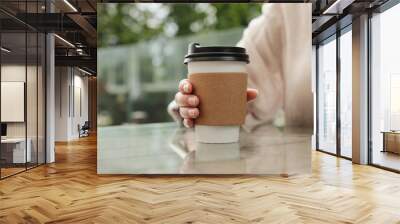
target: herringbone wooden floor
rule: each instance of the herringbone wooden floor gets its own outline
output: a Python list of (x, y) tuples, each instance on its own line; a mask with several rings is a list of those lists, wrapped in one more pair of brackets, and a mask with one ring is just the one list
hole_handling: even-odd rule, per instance
[(0, 181), (0, 223), (158, 223), (314, 223), (400, 223), (400, 175), (368, 166), (351, 165), (351, 162), (318, 152), (313, 152), (313, 174), (291, 177), (227, 176), (191, 176), (187, 177), (161, 176), (156, 177), (136, 176), (97, 176), (96, 171), (96, 141), (93, 136), (80, 141), (57, 145), (57, 163), (40, 167), (7, 179)]

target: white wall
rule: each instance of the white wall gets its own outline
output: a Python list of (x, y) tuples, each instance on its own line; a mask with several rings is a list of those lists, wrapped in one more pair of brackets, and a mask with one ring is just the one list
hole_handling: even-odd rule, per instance
[(55, 141), (68, 141), (68, 130), (69, 126), (68, 123), (69, 111), (69, 107), (68, 103), (69, 99), (68, 90), (70, 82), (69, 71), (68, 67), (56, 67), (55, 70)]
[[(36, 67), (30, 66), (25, 67), (25, 65), (11, 64), (1, 65), (1, 81), (7, 82), (11, 82), (15, 81), (20, 82), (26, 82), (25, 77), (26, 79), (26, 70), (30, 75), (32, 72), (36, 72)], [(8, 137), (25, 137), (25, 130), (26, 122), (7, 122), (7, 133)], [(30, 97), (36, 97), (36, 89), (32, 93), (28, 91), (27, 96)], [(28, 121), (30, 122), (34, 120), (32, 116), (33, 114), (28, 113)], [(32, 99), (26, 99), (31, 103)], [(8, 108), (1, 108), (1, 110), (5, 110)], [(32, 127), (33, 125), (31, 124), (27, 127)], [(36, 118), (36, 114), (34, 114), (34, 118)]]
[(81, 72), (78, 69), (70, 67), (56, 67), (56, 76), (55, 107), (55, 141), (67, 141), (79, 138), (78, 125), (83, 125), (88, 119), (88, 78)]
[(72, 113), (71, 126), (72, 128), (70, 134), (73, 138), (79, 138), (78, 125), (83, 125), (85, 121), (88, 121), (88, 79), (86, 76), (84, 77), (80, 75), (81, 74), (80, 72), (79, 75), (74, 75), (74, 90), (72, 98), (74, 99), (74, 102), (70, 104), (75, 106), (71, 109)]
[[(42, 72), (42, 66), (37, 66), (39, 67), (29, 65), (27, 66), (19, 64), (3, 64), (1, 67), (1, 75), (2, 87), (5, 82), (23, 82), (25, 86), (18, 90), (20, 94), (24, 94), (26, 90), (26, 98), (23, 102), (19, 102), (20, 106), (13, 108), (9, 106), (1, 105), (2, 114), (9, 113), (21, 114), (22, 120), (15, 122), (5, 122), (7, 125), (7, 138), (24, 138), (26, 135), (29, 140), (31, 151), (32, 161), (36, 162), (36, 158), (39, 159), (38, 163), (43, 163), (45, 158), (44, 154), (45, 146), (45, 127), (44, 102), (45, 98), (44, 81), (44, 75)], [(2, 88), (2, 99), (7, 98), (13, 99), (6, 95), (11, 93), (9, 92), (3, 92), (6, 90)], [(14, 98), (14, 103), (19, 104), (15, 100)], [(26, 121), (24, 116), (26, 112)]]

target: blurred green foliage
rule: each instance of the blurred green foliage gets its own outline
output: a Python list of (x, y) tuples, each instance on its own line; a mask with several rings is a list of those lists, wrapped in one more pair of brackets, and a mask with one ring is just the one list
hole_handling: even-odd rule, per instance
[(98, 81), (98, 126), (140, 123), (163, 122), (172, 120), (166, 111), (168, 103), (174, 98), (179, 80), (185, 77), (186, 69), (182, 62), (189, 43), (196, 41), (205, 45), (235, 45), (240, 38), (243, 30), (253, 18), (261, 14), (261, 4), (235, 3), (228, 4), (192, 3), (172, 3), (168, 4), (154, 3), (128, 3), (122, 4), (109, 3), (105, 4), (98, 4), (98, 67), (99, 72)]
[(125, 44), (135, 43), (142, 40), (150, 40), (162, 36), (172, 37), (188, 35), (196, 33), (206, 32), (212, 30), (221, 30), (239, 27), (246, 27), (251, 19), (255, 17), (261, 13), (261, 4), (235, 3), (228, 4), (224, 3), (217, 3), (213, 4), (207, 3), (171, 3), (167, 4), (155, 3), (136, 3), (114, 4), (111, 3), (107, 4), (98, 4), (98, 46), (102, 47)]

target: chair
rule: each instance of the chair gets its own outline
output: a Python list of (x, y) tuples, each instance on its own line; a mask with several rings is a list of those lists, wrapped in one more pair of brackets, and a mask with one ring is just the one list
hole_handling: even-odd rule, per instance
[(78, 125), (79, 138), (83, 137), (87, 137), (89, 134), (90, 125), (89, 121), (85, 121), (85, 122), (80, 128), (80, 125)]

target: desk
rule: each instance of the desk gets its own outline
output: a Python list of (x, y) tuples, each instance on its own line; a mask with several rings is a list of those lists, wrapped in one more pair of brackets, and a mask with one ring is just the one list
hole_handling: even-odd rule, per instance
[(385, 131), (381, 132), (383, 135), (383, 152), (390, 152), (400, 154), (400, 132), (398, 131)]
[(30, 138), (27, 138), (26, 140), (28, 143), (25, 151), (25, 138), (4, 138), (6, 139), (1, 139), (2, 151), (2, 157), (4, 158), (3, 154), (10, 155), (12, 154), (12, 157), (6, 158), (7, 163), (20, 163), (31, 162), (31, 145), (32, 143)]
[(311, 129), (297, 128), (278, 129), (272, 126), (263, 126), (251, 133), (241, 130), (240, 143), (222, 144), (207, 144), (195, 142), (193, 130), (178, 127), (175, 123), (158, 123), (160, 124), (127, 125), (98, 128), (98, 137), (97, 170), (99, 174), (237, 174), (290, 175), (311, 173)]

